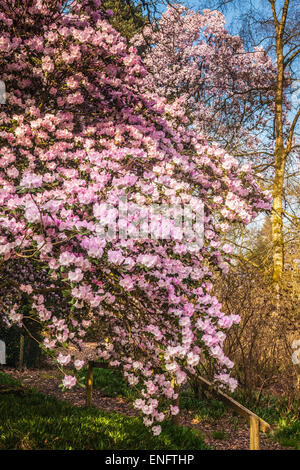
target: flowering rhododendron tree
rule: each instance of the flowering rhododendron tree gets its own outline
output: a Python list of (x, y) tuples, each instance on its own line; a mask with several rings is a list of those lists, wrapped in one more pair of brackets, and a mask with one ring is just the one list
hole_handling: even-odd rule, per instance
[(144, 84), (150, 89), (155, 89), (159, 95), (167, 98), (169, 102), (180, 101), (181, 106), (186, 107), (190, 125), (211, 139), (218, 141), (226, 150), (238, 155), (249, 153), (259, 155), (259, 146), (262, 142), (261, 137), (266, 138), (266, 128), (271, 120), (274, 100), (274, 86), (276, 78), (276, 68), (262, 47), (257, 47), (252, 52), (245, 51), (241, 37), (232, 35), (226, 30), (225, 17), (220, 11), (206, 9), (196, 12), (181, 5), (168, 6), (155, 29), (148, 24), (144, 30), (133, 38), (132, 43), (143, 50), (143, 63), (149, 72)]
[[(216, 382), (233, 390), (237, 384), (230, 374), (233, 363), (224, 355), (222, 347), (227, 329), (240, 320), (237, 316), (223, 314), (219, 301), (212, 293), (214, 269), (226, 270), (231, 248), (221, 244), (220, 237), (235, 222), (247, 224), (262, 210), (269, 207), (269, 195), (259, 189), (248, 165), (239, 167), (238, 162), (215, 144), (208, 145), (185, 127), (186, 117), (180, 107), (165, 104), (164, 100), (142, 91), (147, 74), (134, 48), (127, 49), (126, 42), (109, 24), (98, 0), (75, 1), (66, 9), (62, 0), (1, 0), (0, 79), (6, 83), (6, 102), (0, 109), (0, 195), (1, 317), (6, 324), (23, 324), (27, 316), (42, 325), (45, 335), (42, 347), (53, 353), (60, 368), (74, 366), (74, 375), (65, 375), (63, 385), (69, 389), (76, 384), (76, 373), (84, 364), (69, 352), (68, 346), (84, 347), (86, 332), (96, 324), (99, 334), (98, 357), (121, 369), (131, 385), (140, 384), (141, 396), (134, 404), (145, 416), (144, 421), (158, 435), (164, 416), (177, 413), (175, 385), (184, 383), (188, 377), (197, 374), (197, 367), (207, 356), (215, 362)], [(155, 229), (163, 231), (169, 219), (171, 236), (134, 236), (143, 210), (154, 207), (180, 207), (187, 204), (197, 213), (203, 208), (204, 242), (199, 244), (192, 230), (181, 237), (168, 217), (154, 218)], [(127, 205), (127, 215), (116, 234), (113, 229), (117, 211)], [(29, 306), (26, 315), (21, 307), (25, 297)]]

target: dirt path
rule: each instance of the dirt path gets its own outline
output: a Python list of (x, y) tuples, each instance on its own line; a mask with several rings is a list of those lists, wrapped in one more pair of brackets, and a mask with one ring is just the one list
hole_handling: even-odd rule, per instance
[[(233, 417), (230, 411), (224, 418), (213, 421), (203, 419), (191, 411), (182, 410), (179, 420), (179, 424), (200, 430), (207, 444), (218, 450), (249, 450), (249, 426), (240, 417)], [(5, 368), (6, 373), (21, 381), (24, 386), (31, 387), (45, 394), (55, 395), (58, 399), (69, 402), (76, 406), (80, 407), (85, 405), (85, 390), (79, 387), (66, 391), (62, 391), (58, 386), (61, 380), (57, 370), (53, 369), (39, 369), (20, 371), (15, 369)], [(118, 397), (109, 397), (101, 395), (101, 390), (94, 390), (92, 402), (95, 407), (106, 411), (120, 413), (130, 416), (138, 416), (138, 414), (127, 399)], [(267, 436), (261, 433), (261, 450), (284, 450), (284, 448)]]

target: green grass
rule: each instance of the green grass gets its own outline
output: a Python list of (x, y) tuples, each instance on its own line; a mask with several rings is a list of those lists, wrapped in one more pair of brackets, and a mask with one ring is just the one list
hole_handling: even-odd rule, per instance
[[(235, 392), (232, 397), (252, 411), (271, 425), (274, 430), (272, 438), (283, 446), (300, 450), (300, 404), (299, 400), (292, 400), (285, 397), (277, 397), (273, 395), (266, 395), (261, 397), (258, 405), (255, 405), (255, 397), (245, 399), (241, 393)], [(215, 399), (202, 400), (194, 398), (192, 389), (190, 388), (181, 393), (180, 402), (181, 407), (191, 411), (195, 411), (195, 417), (199, 422), (202, 420), (215, 421), (227, 415), (228, 409), (224, 403)], [(233, 429), (237, 429), (237, 425), (236, 418), (233, 417), (232, 421)], [(215, 437), (220, 439), (223, 437)]]
[(263, 395), (260, 399), (259, 404), (254, 404), (255, 399), (246, 399), (237, 393), (235, 393), (234, 398), (259, 416), (263, 419), (271, 424), (279, 423), (280, 419), (284, 418), (289, 421), (295, 419), (300, 418), (300, 403), (297, 399), (293, 401), (284, 396), (280, 397), (269, 394), (270, 395)]
[(278, 428), (275, 433), (275, 436), (281, 445), (285, 446), (292, 447), (297, 450), (300, 450), (300, 420), (292, 420), (286, 421), (285, 419), (281, 419), (278, 424), (279, 424)]
[(274, 430), (274, 434), (273, 438), (279, 442), (283, 446), (288, 446), (300, 450), (300, 402), (296, 399), (292, 401), (286, 397), (277, 397), (273, 395), (266, 395), (261, 397), (258, 405), (253, 405), (253, 401), (243, 399), (236, 393), (234, 398), (235, 398), (248, 408), (270, 424)]
[[(129, 386), (124, 379), (120, 371), (116, 370), (103, 369), (99, 368), (93, 368), (93, 387), (96, 389), (101, 390), (101, 394), (104, 396), (115, 397), (115, 396), (122, 397), (131, 398), (136, 398), (137, 394), (136, 393), (135, 388)], [(87, 373), (87, 368), (85, 367), (80, 371), (79, 376), (86, 381)]]
[[(47, 396), (30, 389), (26, 394), (10, 393), (0, 393), (0, 450), (9, 449), (52, 450), (197, 450), (210, 449), (204, 442), (202, 436), (198, 431), (180, 426), (176, 426), (169, 422), (165, 422), (162, 427), (163, 431), (159, 436), (154, 437), (149, 429), (143, 425), (141, 418), (133, 418), (115, 413), (110, 413), (94, 408), (79, 408), (58, 400), (53, 396)], [(0, 372), (0, 384), (9, 385), (13, 387), (19, 384), (6, 375)]]
[(200, 417), (204, 420), (210, 421), (214, 421), (226, 416), (228, 409), (224, 404), (224, 403), (215, 399), (203, 400), (194, 398), (191, 394), (191, 391), (186, 391), (181, 394), (180, 399), (180, 405), (181, 409), (185, 409), (189, 411), (193, 411)]
[[(47, 397), (32, 391), (28, 396), (0, 395), (0, 449), (13, 448), (56, 449), (108, 449), (129, 450), (146, 449), (154, 450), (165, 449), (203, 449), (207, 448), (200, 433), (191, 429), (175, 426), (169, 422), (164, 423), (162, 434), (155, 438), (143, 424), (141, 418), (130, 418), (114, 413), (107, 413), (93, 408), (87, 409), (73, 407), (57, 400), (53, 397)], [(282, 445), (300, 450), (300, 427), (299, 404), (296, 400), (292, 403), (286, 397), (263, 396), (257, 406), (253, 405), (253, 400), (246, 400), (236, 392), (233, 397), (270, 424), (275, 430), (273, 438)], [(181, 408), (193, 412), (195, 417), (199, 422), (206, 420), (213, 422), (227, 415), (228, 409), (223, 403), (215, 399), (203, 400), (194, 398), (192, 389), (188, 389), (181, 393), (180, 400)], [(114, 397), (119, 396), (132, 399), (137, 396), (134, 388), (129, 387), (120, 372), (94, 368), (94, 388), (100, 390), (103, 395)], [(0, 384), (5, 384), (11, 386), (17, 386), (19, 382), (0, 372)], [(82, 369), (82, 377), (86, 378), (86, 369)], [(238, 425), (234, 420), (233, 425), (236, 430)], [(216, 439), (226, 439), (221, 436)]]
[(228, 438), (227, 433), (224, 431), (213, 431), (212, 436), (214, 439), (221, 440), (227, 440)]
[[(259, 405), (254, 405), (253, 397), (246, 400), (238, 391), (232, 395), (235, 399), (248, 408), (270, 424), (275, 430), (273, 438), (284, 446), (289, 446), (299, 450), (300, 444), (300, 429), (299, 404), (296, 400), (292, 405), (287, 398), (283, 397), (279, 398), (271, 395), (261, 397)], [(228, 414), (228, 409), (224, 403), (213, 398), (208, 400), (196, 399), (193, 394), (193, 390), (190, 387), (181, 393), (180, 398), (180, 406), (181, 408), (195, 413), (194, 418), (200, 422), (204, 420), (212, 422), (224, 417)], [(134, 389), (128, 386), (122, 377), (121, 373), (117, 371), (101, 369), (94, 369), (94, 387), (101, 390), (102, 393), (108, 396), (121, 396), (131, 399), (136, 397), (136, 393)], [(237, 429), (237, 423), (233, 422), (234, 429)], [(86, 369), (82, 373), (86, 378)]]
[[(138, 395), (135, 387), (129, 387), (127, 383), (124, 379), (121, 372), (117, 370), (113, 370), (97, 368), (94, 368), (93, 383), (93, 388), (100, 390), (102, 395), (112, 397), (116, 396), (131, 399), (135, 399)], [(180, 405), (182, 409), (198, 412), (204, 418), (212, 420), (225, 416), (227, 410), (225, 405), (220, 401), (212, 399), (208, 401), (199, 400), (193, 397), (193, 391), (190, 389), (180, 394)], [(80, 376), (86, 381), (87, 369), (83, 368), (80, 372)]]
[(0, 372), (0, 385), (5, 385), (14, 387), (19, 385), (19, 381), (18, 381), (12, 377), (6, 374), (1, 371)]

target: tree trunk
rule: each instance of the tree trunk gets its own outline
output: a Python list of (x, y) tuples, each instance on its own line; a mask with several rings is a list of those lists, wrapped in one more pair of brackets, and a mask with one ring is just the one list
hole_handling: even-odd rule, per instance
[(277, 76), (275, 94), (275, 151), (274, 156), (275, 172), (273, 186), (272, 229), (273, 257), (273, 279), (277, 293), (277, 303), (279, 300), (279, 292), (281, 284), (284, 262), (284, 251), (283, 228), (282, 212), (284, 180), (287, 154), (284, 144), (283, 121), (283, 99), (284, 77), (283, 35), (285, 26), (287, 12), (289, 4), (288, 0), (285, 1), (280, 22), (278, 20), (275, 7), (275, 0), (271, 0), (276, 31), (276, 45), (277, 67)]
[(21, 372), (23, 370), (24, 366), (24, 336), (22, 333), (20, 336), (19, 359), (18, 368)]
[(273, 281), (278, 291), (281, 284), (284, 263), (284, 250), (283, 227), (283, 219), (282, 214), (284, 182), (285, 162), (285, 158), (280, 156), (278, 157), (279, 163), (275, 169), (275, 176), (273, 186), (273, 196), (272, 219), (272, 233), (273, 255)]

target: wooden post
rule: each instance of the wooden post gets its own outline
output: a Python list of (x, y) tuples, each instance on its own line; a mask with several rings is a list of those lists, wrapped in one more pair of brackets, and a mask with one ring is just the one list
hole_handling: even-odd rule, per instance
[(20, 336), (19, 359), (19, 363), (18, 366), (19, 370), (23, 371), (24, 354), (24, 336), (22, 333)]
[(255, 414), (245, 407), (231, 397), (227, 395), (223, 392), (215, 388), (211, 382), (206, 379), (202, 377), (198, 376), (198, 381), (201, 386), (208, 391), (218, 399), (224, 402), (228, 406), (233, 409), (233, 410), (244, 418), (249, 422), (250, 416), (253, 416), (257, 418), (259, 423), (259, 430), (265, 433), (271, 431), (271, 426), (266, 422), (260, 418)]
[(86, 402), (86, 406), (90, 407), (92, 404), (92, 399), (93, 381), (93, 364), (90, 360), (88, 363), (87, 380)]
[(250, 415), (250, 450), (260, 450), (260, 445), (259, 426), (259, 421), (258, 417)]

